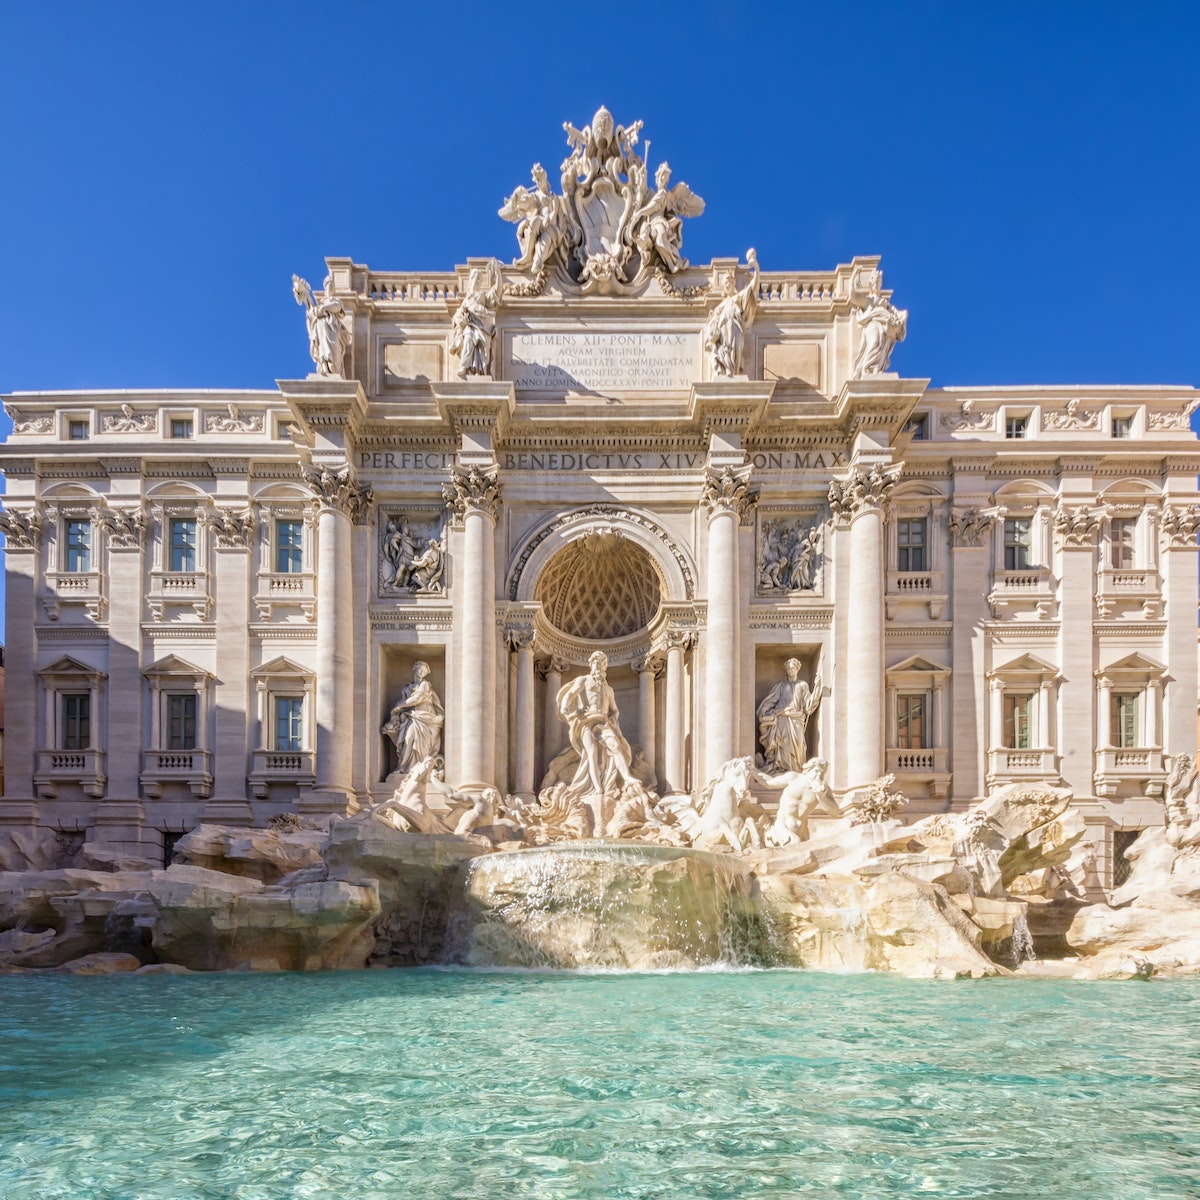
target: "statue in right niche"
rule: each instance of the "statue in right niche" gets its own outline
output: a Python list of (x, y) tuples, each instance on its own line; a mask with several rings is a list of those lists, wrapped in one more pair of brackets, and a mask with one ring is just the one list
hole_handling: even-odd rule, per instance
[(440, 751), (444, 713), (441, 701), (429, 680), (431, 669), (427, 662), (418, 661), (414, 664), (412, 682), (404, 687), (381, 732), (391, 740), (396, 750), (398, 774), (405, 774), (422, 761), (434, 758)]
[(819, 673), (815, 676), (812, 686), (799, 678), (802, 663), (794, 657), (785, 663), (785, 679), (774, 686), (756, 710), (765, 766), (775, 772), (802, 771), (809, 757), (807, 747), (807, 726), (821, 699), (822, 685)]

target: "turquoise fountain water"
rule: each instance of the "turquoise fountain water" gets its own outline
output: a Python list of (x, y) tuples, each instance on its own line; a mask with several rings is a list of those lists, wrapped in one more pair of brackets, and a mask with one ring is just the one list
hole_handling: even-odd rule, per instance
[(916, 983), (895, 977), (776, 971), (602, 974), (420, 970), (324, 975), (0, 979), (0, 1193), (7, 1200), (241, 1200), (502, 1197), (574, 1200), (820, 1197), (955, 1197), (1153, 1200), (1200, 1195), (1196, 1119), (1200, 1100), (1200, 979), (1143, 984), (997, 980), (980, 983)]

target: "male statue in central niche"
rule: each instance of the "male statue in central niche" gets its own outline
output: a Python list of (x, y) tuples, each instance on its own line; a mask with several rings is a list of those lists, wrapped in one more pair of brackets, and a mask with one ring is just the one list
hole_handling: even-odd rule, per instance
[(631, 770), (633, 751), (618, 726), (619, 714), (613, 690), (607, 681), (607, 656), (600, 650), (589, 655), (589, 673), (570, 682), (561, 689), (557, 698), (559, 713), (567, 724), (571, 746), (579, 755), (579, 766), (569, 788), (572, 793), (604, 795), (617, 793), (624, 785), (639, 785)]
[(822, 686), (819, 673), (815, 676), (812, 686), (798, 678), (802, 663), (797, 658), (789, 658), (785, 665), (785, 679), (776, 684), (758, 707), (757, 715), (765, 765), (777, 772), (801, 771), (808, 759), (807, 744), (807, 726), (820, 701)]

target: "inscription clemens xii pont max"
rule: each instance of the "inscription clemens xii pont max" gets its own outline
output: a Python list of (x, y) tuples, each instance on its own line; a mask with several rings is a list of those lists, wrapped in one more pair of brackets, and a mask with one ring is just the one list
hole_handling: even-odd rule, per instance
[(701, 363), (699, 333), (605, 332), (545, 332), (512, 334), (509, 343), (510, 380), (519, 388), (537, 391), (583, 391), (587, 392), (687, 390), (700, 377)]

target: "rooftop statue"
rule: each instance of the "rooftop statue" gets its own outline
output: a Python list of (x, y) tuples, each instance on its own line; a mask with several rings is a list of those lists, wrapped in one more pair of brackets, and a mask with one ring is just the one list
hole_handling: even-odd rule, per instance
[(488, 278), (485, 284), (482, 269), (476, 268), (470, 272), (467, 293), (453, 317), (451, 348), (460, 358), (459, 376), (489, 375), (491, 370), (493, 343), (496, 324), (496, 313), (502, 294), (502, 280), (498, 262), (493, 258), (488, 265)]
[(682, 255), (682, 218), (701, 215), (705, 203), (683, 182), (670, 186), (670, 167), (663, 163), (654, 175), (655, 189), (649, 188), (648, 141), (645, 156), (637, 150), (642, 121), (626, 126), (616, 125), (610, 112), (602, 106), (582, 130), (565, 121), (569, 153), (560, 166), (561, 196), (553, 194), (548, 176), (541, 164), (533, 165), (534, 188), (517, 187), (499, 210), (500, 216), (516, 225), (520, 256), (513, 265), (534, 275), (534, 285), (509, 285), (513, 294), (535, 294), (543, 289), (549, 267), (558, 266), (569, 280), (585, 287), (609, 288), (657, 273), (661, 280), (687, 268), (688, 262)]
[(732, 273), (726, 276), (723, 287), (723, 297), (709, 317), (704, 330), (704, 346), (711, 356), (713, 377), (743, 375), (743, 359), (746, 334), (756, 315), (760, 274), (755, 249), (747, 250), (747, 263), (751, 270), (751, 278), (743, 288), (738, 290)]
[(297, 303), (304, 307), (310, 344), (310, 353), (318, 375), (340, 378), (344, 377), (344, 363), (346, 350), (353, 343), (343, 303), (332, 292), (332, 278), (326, 278), (322, 299), (317, 303), (309, 283), (297, 275), (292, 275), (293, 293)]
[(907, 310), (897, 309), (886, 299), (877, 293), (872, 293), (868, 298), (865, 306), (858, 314), (856, 319), (862, 328), (862, 338), (853, 368), (853, 379), (859, 379), (884, 372), (888, 369), (893, 348), (897, 342), (901, 342), (905, 339), (908, 314)]

